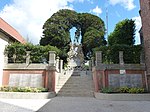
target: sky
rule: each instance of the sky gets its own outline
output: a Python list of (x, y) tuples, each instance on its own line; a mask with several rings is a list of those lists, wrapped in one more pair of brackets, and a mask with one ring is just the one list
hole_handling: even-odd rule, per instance
[[(123, 20), (127, 18), (127, 19), (131, 19), (135, 20), (136, 28), (136, 37), (135, 35), (136, 44), (140, 44), (140, 39), (138, 31), (140, 30), (141, 26), (141, 19), (139, 15), (140, 6), (139, 4), (139, 0), (0, 0), (0, 17), (2, 18), (19, 32), (25, 39), (34, 44), (39, 44), (39, 40), (41, 39), (43, 30), (42, 27), (46, 20), (52, 16), (52, 14), (56, 13), (58, 10), (63, 9), (70, 9), (80, 13), (90, 13), (96, 15), (102, 19), (105, 23), (106, 28), (107, 28), (106, 19), (106, 14), (107, 10), (105, 9), (108, 9), (108, 34), (109, 34), (114, 31), (115, 26), (118, 22)], [(105, 37), (107, 38), (107, 34)]]

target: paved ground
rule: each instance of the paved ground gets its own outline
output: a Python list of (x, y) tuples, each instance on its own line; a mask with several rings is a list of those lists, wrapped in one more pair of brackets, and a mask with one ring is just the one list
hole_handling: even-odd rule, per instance
[(18, 100), (0, 99), (0, 112), (150, 112), (150, 102), (148, 101), (110, 101), (98, 100), (94, 98), (78, 97), (57, 97), (47, 100)]

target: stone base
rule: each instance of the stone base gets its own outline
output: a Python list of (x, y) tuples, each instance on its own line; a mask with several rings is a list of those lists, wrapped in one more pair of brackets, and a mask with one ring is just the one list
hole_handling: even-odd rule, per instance
[(47, 99), (55, 97), (57, 95), (53, 92), (48, 92), (38, 93), (34, 93), (20, 92), (0, 92), (0, 98), (3, 99)]
[(150, 101), (150, 94), (147, 93), (143, 94), (111, 94), (101, 93), (95, 92), (94, 94), (96, 99), (105, 100), (121, 101)]

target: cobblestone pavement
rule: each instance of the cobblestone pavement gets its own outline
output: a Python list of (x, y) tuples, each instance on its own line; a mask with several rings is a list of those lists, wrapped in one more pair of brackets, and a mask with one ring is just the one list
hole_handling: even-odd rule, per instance
[(150, 101), (114, 101), (98, 100), (94, 98), (82, 97), (57, 97), (50, 99), (34, 100), (16, 99), (0, 99), (0, 112), (150, 112)]

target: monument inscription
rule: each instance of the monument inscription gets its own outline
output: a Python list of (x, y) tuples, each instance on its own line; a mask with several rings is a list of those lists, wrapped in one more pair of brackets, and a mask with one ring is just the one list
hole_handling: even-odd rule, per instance
[(114, 88), (127, 86), (128, 87), (142, 87), (142, 75), (140, 74), (110, 74), (109, 73), (108, 78), (109, 87), (114, 87)]

